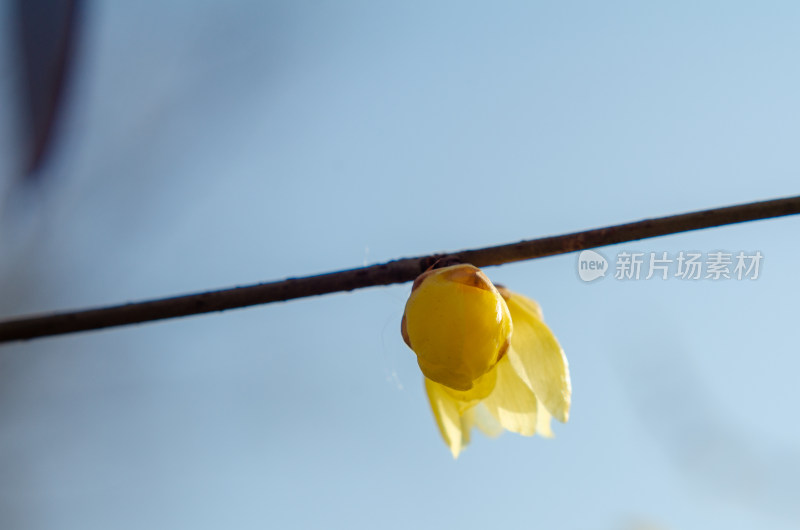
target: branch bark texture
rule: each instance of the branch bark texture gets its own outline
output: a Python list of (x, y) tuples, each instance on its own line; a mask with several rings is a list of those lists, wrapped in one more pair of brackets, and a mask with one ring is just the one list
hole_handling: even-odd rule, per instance
[(400, 259), (381, 264), (311, 276), (152, 300), (99, 308), (43, 315), (27, 316), (0, 322), (0, 343), (168, 319), (356, 289), (411, 281), (439, 260), (455, 260), (481, 267), (492, 266), (683, 232), (800, 213), (800, 196), (796, 196), (675, 215), (491, 247), (442, 254)]

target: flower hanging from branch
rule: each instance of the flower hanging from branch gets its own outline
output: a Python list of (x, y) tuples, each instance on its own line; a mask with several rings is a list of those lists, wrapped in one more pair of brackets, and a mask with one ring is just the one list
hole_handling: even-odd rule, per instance
[(471, 429), (476, 426), (489, 436), (498, 436), (504, 429), (526, 436), (538, 434), (551, 438), (550, 417), (567, 422), (570, 407), (571, 385), (566, 357), (551, 331), (543, 322), (541, 310), (536, 302), (492, 283), (482, 271), (472, 265), (460, 264), (427, 271), (416, 279), (406, 306), (401, 326), (404, 341), (415, 353), (424, 376), (427, 394), (441, 434), (455, 458), (468, 443)]

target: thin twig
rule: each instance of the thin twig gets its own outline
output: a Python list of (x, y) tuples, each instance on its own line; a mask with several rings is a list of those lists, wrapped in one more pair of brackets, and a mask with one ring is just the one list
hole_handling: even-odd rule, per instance
[(585, 249), (700, 229), (800, 213), (800, 196), (796, 196), (670, 216), (562, 235), (485, 248), (453, 253), (401, 259), (381, 264), (319, 275), (161, 299), (93, 309), (19, 318), (0, 322), (0, 343), (145, 322), (224, 310), (355, 289), (411, 281), (439, 259), (451, 259), (484, 267), (572, 252)]

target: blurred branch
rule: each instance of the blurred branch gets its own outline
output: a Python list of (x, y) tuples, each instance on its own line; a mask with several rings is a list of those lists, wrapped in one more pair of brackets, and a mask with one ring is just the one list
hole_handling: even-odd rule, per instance
[(19, 60), (24, 86), (20, 93), (25, 100), (26, 120), (30, 130), (30, 144), (26, 162), (26, 178), (33, 179), (39, 176), (38, 172), (51, 149), (56, 121), (63, 103), (67, 79), (74, 60), (75, 46), (81, 23), (81, 0), (16, 0), (16, 10)]
[(538, 258), (631, 241), (700, 229), (800, 213), (800, 196), (681, 214), (492, 247), (443, 254), (401, 259), (382, 264), (312, 276), (161, 299), (93, 309), (19, 318), (0, 322), (0, 342), (7, 342), (200, 314), (380, 285), (409, 282), (439, 260), (455, 260), (482, 267)]

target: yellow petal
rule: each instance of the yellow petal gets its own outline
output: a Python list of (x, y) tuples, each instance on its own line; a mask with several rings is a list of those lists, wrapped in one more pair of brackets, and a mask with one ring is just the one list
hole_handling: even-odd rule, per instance
[(499, 422), (489, 411), (485, 404), (486, 403), (479, 403), (471, 410), (473, 413), (475, 421), (475, 425), (487, 436), (491, 438), (497, 438), (503, 431), (503, 427)]
[(507, 356), (497, 363), (495, 370), (497, 374), (497, 380), (494, 391), (482, 402), (491, 413), (505, 429), (527, 436), (535, 435), (537, 422), (537, 401), (534, 394), (515, 372)]
[(461, 413), (460, 420), (462, 439), (462, 448), (467, 446), (470, 441), (471, 428), (476, 424), (476, 419), (475, 417), (474, 406), (465, 410)]
[(445, 442), (449, 447), (454, 458), (457, 458), (459, 454), (469, 441), (469, 435), (464, 436), (461, 416), (459, 412), (459, 403), (446, 393), (442, 385), (425, 378), (425, 384), (427, 395), (441, 435)]
[(538, 402), (537, 415), (537, 421), (536, 430), (539, 435), (546, 438), (553, 438), (554, 436), (551, 427), (551, 416), (544, 406), (541, 401)]
[(488, 372), (505, 353), (512, 330), (511, 317), (504, 299), (482, 271), (471, 265), (462, 264), (433, 270), (425, 273), (416, 280), (405, 309), (402, 326), (404, 339), (416, 354), (420, 368), (427, 378), (456, 390), (469, 390), (477, 379)]
[(542, 311), (540, 305), (535, 301), (529, 298), (512, 292), (505, 287), (497, 284), (496, 287), (506, 301), (508, 301), (510, 297), (514, 296), (517, 303), (526, 310), (536, 316), (539, 320), (544, 321)]
[(488, 372), (474, 381), (472, 389), (464, 391), (455, 390), (443, 385), (443, 390), (449, 394), (453, 398), (459, 401), (460, 411), (462, 412), (467, 408), (474, 406), (481, 400), (491, 394), (495, 387), (497, 378), (496, 371), (493, 369)]
[(511, 340), (511, 347), (507, 354), (514, 369), (551, 414), (562, 423), (568, 421), (571, 396), (571, 385), (567, 360), (562, 349), (551, 331), (539, 318), (532, 308), (533, 301), (515, 293), (510, 293), (510, 297), (506, 300), (514, 323), (514, 330)]

